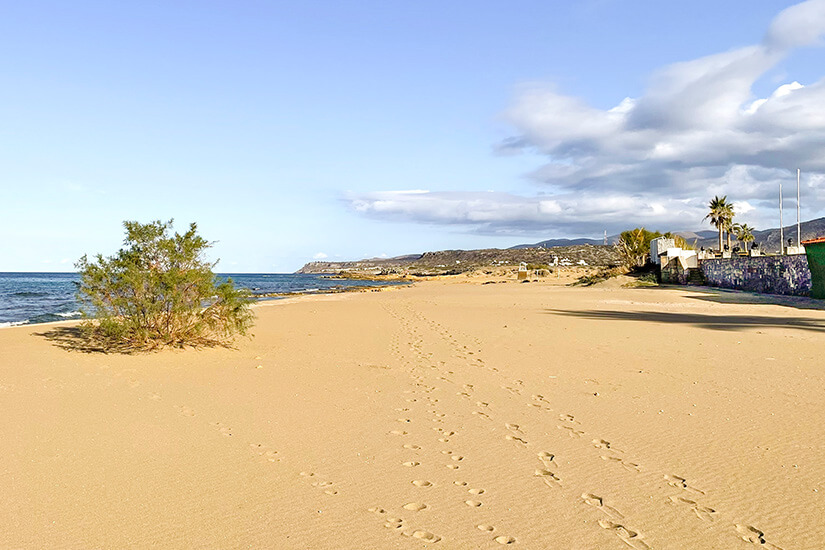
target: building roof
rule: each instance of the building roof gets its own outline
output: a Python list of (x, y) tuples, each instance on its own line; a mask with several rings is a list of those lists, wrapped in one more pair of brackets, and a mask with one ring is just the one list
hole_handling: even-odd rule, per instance
[(814, 244), (821, 243), (825, 243), (825, 237), (820, 237), (818, 238), (806, 240), (801, 241), (801, 244), (804, 245)]

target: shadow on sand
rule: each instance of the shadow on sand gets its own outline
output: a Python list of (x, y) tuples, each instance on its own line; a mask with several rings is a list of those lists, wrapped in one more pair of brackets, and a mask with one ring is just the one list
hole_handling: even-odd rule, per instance
[(796, 317), (792, 318), (777, 316), (735, 315), (718, 315), (691, 313), (680, 313), (645, 311), (634, 311), (564, 310), (548, 309), (546, 313), (595, 320), (620, 321), (643, 321), (667, 324), (685, 324), (713, 330), (730, 331), (739, 331), (747, 329), (772, 328), (783, 328), (825, 333), (825, 318)]
[(54, 345), (68, 351), (74, 351), (88, 353), (121, 354), (128, 355), (148, 351), (141, 349), (137, 349), (129, 343), (116, 343), (95, 338), (85, 331), (78, 327), (71, 327), (57, 326), (45, 332), (36, 332), (31, 335), (44, 338)]
[(807, 297), (770, 294), (763, 294), (738, 290), (691, 286), (676, 286), (664, 285), (664, 286), (639, 289), (645, 291), (675, 290), (684, 292), (683, 297), (690, 299), (725, 304), (739, 304), (772, 305), (804, 310), (818, 310), (825, 311), (825, 301)]
[(181, 349), (185, 348), (190, 349), (215, 348), (237, 349), (232, 343), (214, 339), (204, 338), (183, 343), (167, 344), (151, 340), (143, 344), (128, 340), (117, 340), (100, 337), (93, 331), (84, 330), (80, 327), (74, 326), (57, 326), (45, 332), (32, 333), (33, 336), (44, 338), (54, 345), (65, 350), (86, 353), (93, 353), (131, 355), (160, 351), (164, 349), (174, 348)]

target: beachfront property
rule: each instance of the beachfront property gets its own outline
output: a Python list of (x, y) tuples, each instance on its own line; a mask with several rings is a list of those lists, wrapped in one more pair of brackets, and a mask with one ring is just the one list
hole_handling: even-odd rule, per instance
[(687, 250), (675, 246), (674, 239), (662, 237), (650, 241), (650, 260), (657, 268), (660, 280), (665, 283), (686, 285), (691, 284), (704, 285), (770, 294), (779, 294), (825, 298), (825, 272), (824, 265), (825, 239), (804, 240), (801, 245), (783, 247), (782, 253), (777, 255), (763, 254), (757, 246), (746, 252), (733, 254), (728, 250), (717, 252), (710, 250)]

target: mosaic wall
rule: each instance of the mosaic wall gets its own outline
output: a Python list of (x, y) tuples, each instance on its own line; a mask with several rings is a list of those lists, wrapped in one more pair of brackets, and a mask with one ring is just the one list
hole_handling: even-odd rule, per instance
[(807, 296), (811, 289), (811, 273), (809, 269), (806, 254), (787, 256), (734, 257), (729, 259), (713, 259), (700, 261), (700, 267), (708, 285), (719, 287), (751, 291), (761, 293)]

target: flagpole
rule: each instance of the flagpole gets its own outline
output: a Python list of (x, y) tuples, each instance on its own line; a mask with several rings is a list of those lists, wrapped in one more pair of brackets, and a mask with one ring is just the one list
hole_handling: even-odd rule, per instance
[(800, 211), (800, 169), (797, 169), (797, 234), (798, 238), (797, 242), (797, 246), (801, 248), (801, 234)]
[(782, 205), (782, 185), (780, 181), (779, 188), (779, 203), (780, 225), (780, 255), (783, 255), (784, 251), (784, 230), (783, 226)]

